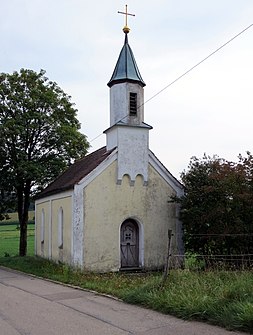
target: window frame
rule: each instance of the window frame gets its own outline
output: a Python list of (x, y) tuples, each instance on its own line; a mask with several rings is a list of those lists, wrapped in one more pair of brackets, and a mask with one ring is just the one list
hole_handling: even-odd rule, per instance
[(63, 220), (64, 216), (63, 209), (61, 206), (58, 211), (58, 248), (61, 249), (63, 248)]
[(44, 244), (45, 238), (45, 214), (44, 207), (41, 212), (41, 217), (40, 232), (40, 240), (41, 244)]

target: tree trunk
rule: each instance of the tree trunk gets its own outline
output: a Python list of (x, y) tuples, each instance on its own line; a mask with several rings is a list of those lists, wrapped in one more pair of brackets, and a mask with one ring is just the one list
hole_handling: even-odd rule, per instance
[(28, 214), (30, 202), (30, 181), (27, 181), (23, 192), (19, 191), (18, 192), (18, 201), (19, 205), (18, 208), (18, 212), (20, 227), (20, 235), (19, 252), (19, 256), (26, 256), (27, 252), (27, 232)]
[(26, 221), (25, 218), (20, 223), (20, 235), (19, 252), (19, 256), (26, 256), (27, 250), (27, 224), (28, 218)]

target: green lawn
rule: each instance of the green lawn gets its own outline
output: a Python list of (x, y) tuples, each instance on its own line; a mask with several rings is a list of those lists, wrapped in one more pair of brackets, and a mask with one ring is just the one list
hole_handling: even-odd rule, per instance
[(13, 256), (18, 255), (19, 237), (19, 231), (14, 224), (0, 226), (0, 265), (5, 266), (44, 277), (104, 293), (110, 294), (120, 298), (128, 303), (137, 304), (165, 313), (171, 314), (189, 320), (197, 320), (219, 325), (228, 329), (248, 332), (253, 334), (253, 271), (205, 271), (171, 270), (165, 285), (161, 287), (162, 273), (140, 273), (132, 274), (116, 273), (100, 274), (83, 272), (63, 264), (57, 264), (45, 259), (34, 257), (34, 224), (29, 224), (28, 229), (28, 257), (4, 257), (8, 255)]
[[(13, 256), (14, 256), (18, 255), (19, 249), (19, 235), (20, 233), (18, 229), (17, 231), (17, 225), (15, 224), (3, 224), (5, 225), (0, 225), (0, 257), (3, 257), (8, 255)], [(27, 250), (27, 254), (31, 256), (34, 255), (34, 228), (35, 228), (34, 224), (28, 224)]]

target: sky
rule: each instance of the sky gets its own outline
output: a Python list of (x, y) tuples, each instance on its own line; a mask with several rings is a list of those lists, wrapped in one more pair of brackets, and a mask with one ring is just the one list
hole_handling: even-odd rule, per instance
[[(226, 42), (253, 23), (253, 0), (140, 0), (136, 1), (128, 0), (128, 11), (136, 16), (128, 18), (128, 24), (131, 30), (128, 37), (141, 74), (146, 84), (144, 91), (144, 120), (154, 128), (150, 132), (150, 148), (160, 160), (175, 177), (180, 179), (181, 172), (186, 170), (192, 156), (216, 155), (235, 162), (239, 153), (246, 156), (246, 151), (253, 152), (253, 27), (250, 28), (188, 74), (163, 91), (165, 87)], [(107, 86), (124, 42), (124, 35), (122, 31), (126, 18), (116, 12), (125, 10), (126, 1), (117, 0), (97, 1), (75, 0), (0, 0), (0, 31), (1, 37), (0, 60), (0, 72), (9, 73), (25, 68), (37, 71), (44, 69), (48, 78), (56, 83), (70, 96), (78, 111), (77, 117), (81, 124), (81, 132), (86, 134), (91, 145), (90, 152), (104, 146), (106, 141), (103, 131), (109, 127), (109, 90)]]

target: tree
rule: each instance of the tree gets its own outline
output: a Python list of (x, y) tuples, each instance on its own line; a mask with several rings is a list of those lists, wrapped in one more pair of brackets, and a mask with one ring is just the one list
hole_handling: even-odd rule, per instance
[(49, 81), (43, 69), (39, 73), (26, 69), (22, 69), (12, 74), (0, 73), (0, 80), (0, 189), (7, 194), (14, 191), (16, 200), (20, 227), (20, 241), (19, 252), (20, 256), (26, 255), (27, 245), (27, 231), (28, 211), (31, 198), (34, 194), (43, 188), (76, 159), (85, 155), (89, 146), (85, 135), (79, 133), (80, 125), (76, 117), (77, 112), (70, 98), (55, 82)]
[(193, 157), (190, 162), (188, 171), (184, 171), (181, 176), (185, 189), (185, 193), (183, 197), (173, 199), (181, 205), (181, 219), (183, 224), (185, 244), (185, 250), (203, 255), (224, 255), (253, 254), (253, 241), (252, 237), (253, 231), (253, 156), (248, 152), (246, 157), (239, 156), (239, 161), (236, 163), (225, 160), (216, 156), (212, 157), (205, 156), (201, 159)]

